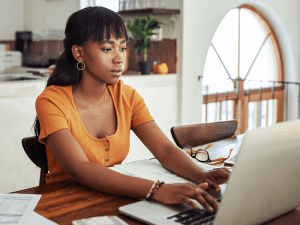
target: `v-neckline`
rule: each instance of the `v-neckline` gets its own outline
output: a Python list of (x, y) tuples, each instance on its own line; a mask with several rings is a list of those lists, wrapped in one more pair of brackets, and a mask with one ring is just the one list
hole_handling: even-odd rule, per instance
[(73, 94), (73, 85), (70, 85), (70, 89), (71, 89), (70, 93), (73, 107), (76, 112), (76, 114), (84, 131), (86, 132), (88, 136), (94, 140), (101, 141), (105, 140), (112, 137), (118, 132), (119, 126), (119, 115), (118, 111), (116, 107), (116, 102), (115, 98), (111, 93), (111, 85), (107, 85), (107, 88), (111, 97), (113, 102), (113, 106), (115, 110), (116, 114), (117, 126), (115, 133), (111, 135), (105, 136), (104, 138), (100, 138), (100, 139), (93, 136), (88, 132), (83, 123), (78, 113), (77, 108), (76, 108), (74, 99)]

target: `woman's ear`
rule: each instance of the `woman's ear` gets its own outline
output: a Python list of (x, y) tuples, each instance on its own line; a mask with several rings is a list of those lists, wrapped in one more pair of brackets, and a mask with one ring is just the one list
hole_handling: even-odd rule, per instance
[(82, 54), (82, 48), (80, 46), (74, 45), (73, 45), (71, 49), (72, 51), (73, 56), (75, 59), (75, 60), (79, 62), (84, 61)]

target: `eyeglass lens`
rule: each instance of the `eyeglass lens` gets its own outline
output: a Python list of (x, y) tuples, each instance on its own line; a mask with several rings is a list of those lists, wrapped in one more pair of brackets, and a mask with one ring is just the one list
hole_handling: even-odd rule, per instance
[(209, 160), (209, 157), (208, 152), (200, 149), (196, 151), (197, 150), (193, 150), (189, 145), (185, 146), (183, 148), (184, 152), (185, 151), (193, 157), (200, 161), (204, 162)]
[(201, 150), (197, 151), (197, 152), (195, 156), (196, 158), (197, 159), (201, 161), (206, 161), (210, 158), (208, 158), (208, 153), (206, 151), (202, 151)]

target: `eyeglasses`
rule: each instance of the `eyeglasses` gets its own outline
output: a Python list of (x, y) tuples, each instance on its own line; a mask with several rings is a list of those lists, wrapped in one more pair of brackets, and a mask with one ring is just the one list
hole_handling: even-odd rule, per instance
[(183, 149), (186, 153), (190, 154), (191, 157), (199, 161), (200, 162), (204, 163), (217, 162), (222, 162), (229, 158), (233, 149), (230, 149), (230, 151), (228, 157), (224, 158), (222, 157), (215, 159), (210, 159), (209, 154), (207, 150), (209, 148), (214, 144), (210, 144), (204, 149), (193, 150), (191, 146), (187, 145), (183, 147)]

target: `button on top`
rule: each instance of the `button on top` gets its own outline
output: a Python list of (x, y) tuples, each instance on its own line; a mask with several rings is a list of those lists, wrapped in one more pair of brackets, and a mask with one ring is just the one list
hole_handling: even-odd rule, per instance
[(110, 160), (107, 158), (104, 160), (107, 162)]
[(105, 148), (105, 151), (109, 151), (109, 148)]

